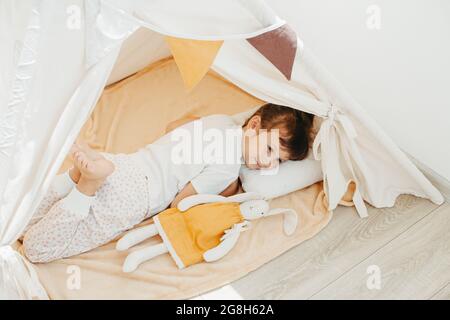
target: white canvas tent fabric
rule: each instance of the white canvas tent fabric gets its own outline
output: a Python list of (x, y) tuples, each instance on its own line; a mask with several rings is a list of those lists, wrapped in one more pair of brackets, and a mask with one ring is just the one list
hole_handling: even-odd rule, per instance
[[(399, 194), (407, 193), (426, 198), (438, 204), (443, 202), (442, 195), (392, 142), (381, 129), (320, 65), (308, 48), (303, 46), (300, 38), (292, 78), (289, 82), (245, 40), (281, 26), (285, 23), (260, 0), (190, 0), (155, 1), (131, 0), (85, 0), (72, 1), (30, 0), (20, 7), (11, 0), (3, 0), (0, 21), (10, 21), (7, 30), (15, 29), (11, 21), (2, 19), (6, 12), (27, 16), (28, 25), (22, 38), (18, 33), (8, 34), (10, 42), (21, 41), (21, 49), (8, 78), (3, 76), (2, 81), (8, 84), (0, 103), (0, 298), (48, 298), (31, 266), (9, 246), (17, 240), (46, 191), (80, 129), (87, 119), (104, 87), (113, 78), (118, 80), (138, 70), (143, 62), (130, 62), (110, 76), (122, 45), (129, 36), (142, 27), (152, 29), (151, 40), (139, 47), (127, 59), (143, 58), (146, 64), (161, 58), (169, 52), (162, 48), (164, 35), (197, 40), (225, 40), (212, 68), (228, 80), (260, 99), (301, 109), (323, 118), (321, 129), (314, 143), (314, 155), (322, 161), (325, 191), (328, 197), (330, 211), (336, 207), (351, 180), (358, 185), (353, 200), (360, 216), (367, 214), (363, 199), (376, 207), (392, 206)], [(69, 6), (80, 8), (84, 22), (79, 29), (68, 28), (66, 11)], [(140, 49), (145, 50), (148, 55), (137, 54)]]

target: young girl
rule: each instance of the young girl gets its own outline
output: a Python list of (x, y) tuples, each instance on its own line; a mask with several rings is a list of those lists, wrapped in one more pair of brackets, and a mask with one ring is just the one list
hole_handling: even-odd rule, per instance
[(291, 108), (272, 104), (267, 104), (259, 109), (242, 127), (236, 125), (230, 116), (222, 115), (209, 116), (183, 124), (153, 143), (133, 154), (116, 154), (100, 153), (90, 149), (86, 146), (74, 145), (71, 151), (75, 166), (67, 172), (55, 178), (47, 194), (36, 211), (24, 235), (24, 252), (31, 262), (42, 263), (83, 253), (111, 241), (122, 233), (170, 206), (174, 207), (185, 197), (199, 193), (230, 195), (237, 193), (239, 189), (238, 177), (241, 163), (254, 170), (274, 167), (284, 160), (300, 160), (306, 157), (309, 149), (309, 137), (313, 116)]

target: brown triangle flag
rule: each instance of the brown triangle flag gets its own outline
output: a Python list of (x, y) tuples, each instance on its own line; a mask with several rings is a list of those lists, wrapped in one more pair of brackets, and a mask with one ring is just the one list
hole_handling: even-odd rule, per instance
[(297, 36), (294, 30), (286, 24), (279, 28), (246, 40), (254, 47), (267, 59), (289, 80), (291, 80), (293, 66), (297, 51)]
[(208, 71), (223, 43), (223, 41), (209, 41), (185, 39), (170, 37), (165, 37), (166, 40), (169, 46), (175, 61), (181, 74), (186, 87), (191, 90), (199, 83)]

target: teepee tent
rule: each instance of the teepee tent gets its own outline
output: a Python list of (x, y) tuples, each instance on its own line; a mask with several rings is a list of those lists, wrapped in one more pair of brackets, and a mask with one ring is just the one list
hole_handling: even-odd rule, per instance
[[(85, 0), (69, 1), (31, 0), (18, 3), (7, 1), (0, 2), (0, 32), (7, 56), (1, 61), (0, 134), (0, 298), (47, 298), (46, 292), (40, 284), (31, 264), (10, 247), (20, 236), (61, 165), (75, 138), (92, 111), (105, 86), (128, 76), (153, 62), (173, 54), (188, 89), (194, 87), (209, 68), (255, 97), (265, 101), (285, 105), (311, 113), (323, 119), (313, 146), (314, 156), (321, 160), (325, 187), (331, 211), (337, 206), (352, 180), (356, 185), (353, 201), (359, 214), (364, 217), (367, 213), (364, 201), (376, 207), (392, 207), (398, 195), (407, 193), (426, 198), (438, 204), (443, 203), (443, 197), (382, 130), (321, 65), (296, 33), (261, 0), (154, 0)], [(140, 27), (150, 30), (138, 41), (126, 42)], [(121, 68), (113, 69), (121, 51), (128, 53), (122, 56)], [(23, 30), (18, 27), (18, 20), (26, 25)]]

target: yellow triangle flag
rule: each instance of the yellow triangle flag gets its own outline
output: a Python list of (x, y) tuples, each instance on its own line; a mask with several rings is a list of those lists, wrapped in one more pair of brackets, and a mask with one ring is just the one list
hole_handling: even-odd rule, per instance
[(193, 89), (202, 79), (208, 71), (223, 43), (223, 41), (211, 41), (195, 40), (176, 38), (167, 36), (166, 40), (170, 48), (175, 61), (181, 74), (186, 87), (189, 90)]

